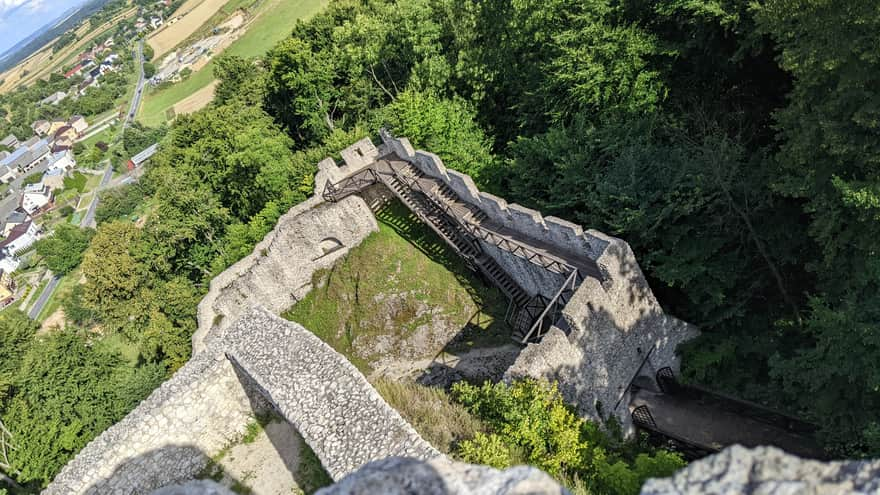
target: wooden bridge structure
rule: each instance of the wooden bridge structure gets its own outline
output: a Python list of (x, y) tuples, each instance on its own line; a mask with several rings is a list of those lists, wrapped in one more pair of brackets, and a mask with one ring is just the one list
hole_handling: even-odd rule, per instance
[[(422, 221), (446, 242), (467, 264), (471, 269), (481, 274), (502, 291), (510, 300), (506, 320), (513, 327), (512, 339), (521, 344), (537, 341), (556, 323), (564, 326), (561, 316), (562, 310), (585, 276), (599, 277), (599, 270), (593, 261), (585, 257), (577, 257), (490, 220), (482, 210), (463, 200), (443, 181), (427, 175), (410, 163), (391, 153), (335, 183), (328, 181), (323, 194), (324, 200), (337, 201), (347, 196), (358, 193), (375, 184), (383, 184)], [(541, 294), (529, 295), (482, 246), (482, 241), (566, 278), (564, 282), (550, 299)]]

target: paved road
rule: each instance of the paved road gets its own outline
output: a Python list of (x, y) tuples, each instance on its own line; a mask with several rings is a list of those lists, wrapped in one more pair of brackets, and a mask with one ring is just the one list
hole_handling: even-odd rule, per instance
[(40, 313), (55, 289), (60, 279), (59, 275), (54, 275), (47, 284), (34, 305), (28, 313), (29, 319), (35, 320)]
[(142, 97), (144, 85), (146, 81), (143, 66), (143, 47), (144, 41), (142, 38), (137, 46), (137, 51), (135, 59), (138, 63), (139, 69), (139, 78), (128, 114), (126, 114), (123, 126), (123, 131), (133, 120), (137, 113)]
[(100, 200), (98, 193), (98, 191), (105, 187), (109, 183), (112, 176), (112, 166), (108, 164), (99, 186), (94, 191), (95, 196), (86, 214), (81, 221), (81, 227), (96, 227), (95, 216), (96, 209)]

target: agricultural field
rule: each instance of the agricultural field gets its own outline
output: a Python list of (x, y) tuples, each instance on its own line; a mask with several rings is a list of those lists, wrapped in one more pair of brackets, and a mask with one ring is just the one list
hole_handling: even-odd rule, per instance
[(137, 9), (133, 7), (119, 14), (109, 21), (93, 29), (88, 21), (77, 29), (76, 33), (78, 40), (53, 54), (51, 46), (56, 42), (53, 40), (32, 56), (0, 75), (0, 94), (10, 91), (22, 85), (30, 84), (38, 79), (47, 78), (50, 74), (59, 70), (64, 66), (70, 64), (83, 47), (106, 33), (122, 20), (136, 14)]
[(199, 3), (193, 2), (187, 2), (173, 15), (172, 19), (182, 14), (182, 18), (172, 24), (168, 23), (154, 33), (147, 39), (147, 43), (152, 47), (155, 53), (154, 59), (157, 60), (187, 39), (226, 4), (228, 0), (203, 0)]
[(192, 94), (188, 97), (176, 103), (173, 107), (175, 116), (177, 115), (193, 113), (208, 105), (213, 99), (215, 91), (218, 81), (215, 80), (208, 85)]
[[(222, 53), (244, 57), (252, 57), (264, 54), (276, 43), (288, 35), (297, 20), (310, 17), (326, 6), (329, 0), (265, 0), (261, 7), (255, 11), (245, 27), (246, 32)], [(213, 70), (214, 64), (213, 59), (185, 80), (158, 91), (151, 91), (145, 95), (138, 118), (141, 123), (148, 126), (156, 126), (173, 118), (176, 114), (175, 106), (202, 90), (214, 81)], [(245, 0), (230, 0), (227, 10), (233, 4), (245, 5)]]

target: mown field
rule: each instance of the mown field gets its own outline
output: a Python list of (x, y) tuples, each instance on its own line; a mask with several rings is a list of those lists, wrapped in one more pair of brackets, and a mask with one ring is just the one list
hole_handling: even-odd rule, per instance
[(185, 13), (182, 19), (175, 23), (164, 26), (148, 38), (147, 43), (153, 48), (157, 61), (182, 41), (186, 39), (225, 5), (226, 0), (204, 0)]
[[(245, 34), (222, 53), (247, 57), (251, 57), (263, 54), (289, 33), (297, 20), (308, 18), (327, 5), (328, 0), (266, 0), (266, 3), (251, 22)], [(176, 104), (210, 84), (214, 81), (213, 70), (214, 62), (212, 61), (199, 71), (194, 73), (186, 80), (159, 91), (147, 93), (142, 104), (138, 120), (147, 126), (156, 126), (168, 120), (167, 111)]]

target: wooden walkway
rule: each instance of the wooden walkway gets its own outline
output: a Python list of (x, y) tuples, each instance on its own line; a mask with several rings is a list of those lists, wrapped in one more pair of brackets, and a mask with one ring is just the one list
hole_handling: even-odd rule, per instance
[(476, 206), (464, 201), (441, 180), (423, 174), (409, 163), (393, 155), (389, 155), (375, 162), (372, 167), (378, 174), (390, 174), (394, 171), (411, 179), (424, 191), (449, 208), (455, 219), (464, 225), (475, 235), (501, 248), (512, 252), (535, 263), (562, 274), (566, 274), (576, 268), (582, 275), (599, 278), (600, 273), (594, 261), (585, 255), (566, 252), (558, 247), (527, 236), (491, 220)]

